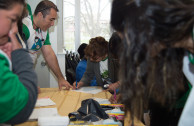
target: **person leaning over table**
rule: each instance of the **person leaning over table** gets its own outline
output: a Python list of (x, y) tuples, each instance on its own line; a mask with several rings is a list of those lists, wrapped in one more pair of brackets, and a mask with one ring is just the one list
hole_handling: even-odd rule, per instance
[(90, 84), (94, 77), (96, 77), (97, 86), (99, 86), (103, 87), (103, 79), (107, 78), (108, 76), (107, 55), (108, 57), (108, 43), (103, 37), (99, 36), (99, 37), (92, 38), (89, 40), (89, 44), (85, 49), (85, 55), (87, 58), (87, 67), (85, 72), (83, 76), (77, 85), (76, 84), (76, 83), (73, 84), (74, 88), (74, 89), (79, 88), (83, 86), (90, 86)]
[[(89, 44), (86, 48), (85, 50), (85, 54), (88, 60), (87, 61), (87, 66), (86, 71), (83, 76), (79, 83), (78, 82), (77, 88), (79, 88), (82, 86), (89, 86), (89, 84), (88, 84), (95, 75), (96, 78), (97, 86), (100, 86), (104, 88), (104, 84), (107, 84), (107, 82), (111, 85), (116, 83), (118, 82), (117, 73), (118, 67), (118, 63), (116, 66), (115, 60), (111, 60), (112, 56), (108, 56), (108, 42), (102, 37), (98, 37), (90, 39)], [(76, 88), (76, 84), (74, 82), (74, 89)]]
[(116, 82), (115, 83), (109, 84), (108, 88), (106, 89), (112, 92), (116, 91), (117, 97), (116, 95), (116, 100), (114, 94), (113, 94), (109, 100), (112, 103), (119, 103), (120, 101), (120, 95), (119, 91), (120, 85), (118, 73), (119, 71), (119, 61), (120, 53), (122, 48), (121, 45), (122, 47), (122, 42), (121, 38), (117, 32), (114, 32), (111, 37), (109, 41), (109, 46), (108, 44), (109, 49), (109, 53), (108, 58), (109, 56), (108, 60), (109, 64), (108, 63), (109, 76), (112, 82)]
[[(150, 126), (177, 126), (180, 115), (181, 115), (179, 126), (189, 126), (193, 125), (194, 112), (193, 109), (193, 90), (192, 88), (194, 76), (193, 61), (194, 46), (192, 36), (194, 21), (194, 1), (190, 0), (184, 1), (186, 0), (141, 0), (137, 1), (131, 0), (114, 0), (112, 5), (111, 20), (111, 24), (115, 30), (117, 30), (123, 37), (123, 48), (120, 60), (121, 93), (122, 97), (122, 102), (125, 106), (125, 111), (130, 111), (131, 118), (133, 121), (135, 116), (139, 119), (141, 119), (144, 109), (150, 109)], [(183, 72), (182, 69), (186, 64), (188, 73)], [(183, 64), (182, 62), (187, 56), (187, 65), (184, 60)], [(187, 98), (191, 89), (190, 97), (187, 100)], [(181, 116), (182, 109), (183, 111)]]
[(23, 10), (25, 5), (25, 0), (1, 0), (0, 3), (0, 125), (9, 124), (13, 125), (14, 124), (18, 124), (26, 121), (29, 117), (33, 109), (36, 102), (37, 96), (37, 77), (33, 69), (33, 63), (31, 58), (27, 50), (23, 49), (21, 45), (16, 37), (16, 33), (19, 37), (17, 24), (22, 15)]
[(51, 44), (49, 38), (49, 28), (54, 25), (54, 21), (56, 20), (57, 16), (58, 9), (56, 5), (52, 2), (47, 0), (43, 0), (37, 5), (35, 11), (33, 15), (29, 15), (29, 16), (23, 19), (23, 31), (25, 35), (26, 41), (27, 39), (27, 43), (29, 50), (31, 58), (32, 57), (34, 64), (37, 58), (37, 53), (41, 52), (39, 51), (41, 50), (45, 59), (48, 64), (49, 67), (53, 72), (56, 76), (58, 80), (58, 84), (60, 91), (64, 85), (66, 88), (67, 89), (72, 88), (68, 81), (66, 81), (60, 69), (57, 58), (51, 46)]
[[(80, 61), (77, 66), (76, 69), (76, 82), (73, 83), (78, 83), (81, 79), (86, 70), (87, 64), (87, 59), (85, 55), (85, 52), (84, 51), (88, 44), (84, 43), (82, 43), (79, 47), (77, 51), (78, 52), (80, 57)], [(94, 77), (90, 84), (92, 86), (96, 86), (97, 85), (95, 77)]]

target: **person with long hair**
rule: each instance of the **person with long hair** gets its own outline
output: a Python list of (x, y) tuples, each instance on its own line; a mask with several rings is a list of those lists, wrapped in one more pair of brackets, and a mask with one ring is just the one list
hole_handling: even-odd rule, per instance
[[(176, 126), (187, 98), (191, 89), (191, 86), (194, 82), (189, 80), (194, 77), (193, 73), (190, 71), (191, 78), (183, 73), (182, 69), (184, 65), (182, 61), (184, 57), (193, 56), (194, 50), (194, 46), (192, 37), (192, 33), (194, 21), (194, 2), (190, 0), (185, 1), (181, 0), (114, 0), (112, 4), (111, 23), (112, 27), (120, 33), (123, 39), (122, 43), (124, 48), (123, 48), (120, 59), (120, 72), (121, 88), (122, 102), (125, 106), (125, 111), (130, 111), (131, 119), (134, 120), (135, 115), (138, 119), (142, 119), (143, 111), (149, 109), (150, 111), (150, 126)], [(191, 61), (190, 65), (193, 66)]]
[(37, 96), (37, 77), (33, 69), (33, 62), (26, 49), (23, 49), (16, 36), (17, 34), (19, 37), (18, 29), (18, 25), (17, 27), (18, 22), (21, 18), (23, 10), (25, 6), (25, 0), (0, 0), (0, 57), (0, 112), (0, 124), (18, 124), (26, 121), (31, 114), (36, 102)]

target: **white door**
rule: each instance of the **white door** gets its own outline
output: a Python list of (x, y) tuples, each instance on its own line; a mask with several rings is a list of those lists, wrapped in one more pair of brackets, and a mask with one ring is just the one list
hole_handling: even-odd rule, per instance
[(49, 69), (41, 53), (37, 60), (37, 62), (35, 66), (35, 71), (37, 75), (38, 79), (38, 86), (41, 88), (49, 88), (50, 86), (50, 74)]

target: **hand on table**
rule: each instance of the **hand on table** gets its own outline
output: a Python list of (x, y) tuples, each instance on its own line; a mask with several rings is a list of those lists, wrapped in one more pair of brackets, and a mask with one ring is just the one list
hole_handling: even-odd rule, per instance
[(113, 94), (109, 99), (109, 100), (111, 103), (112, 104), (116, 104), (120, 102), (120, 95), (119, 93), (116, 97), (116, 100)]
[(66, 87), (67, 91), (68, 90), (71, 88), (72, 88), (74, 87), (70, 85), (70, 83), (63, 78), (64, 79), (59, 79), (58, 83), (59, 87), (59, 91), (60, 89), (61, 91), (62, 87)]
[(74, 90), (77, 89), (78, 89), (84, 85), (84, 83), (80, 81), (81, 82), (77, 82), (77, 86), (75, 81), (73, 84), (73, 88)]
[(113, 91), (116, 90), (119, 86), (119, 84), (120, 83), (116, 82), (108, 85), (110, 86), (106, 89), (109, 91)]

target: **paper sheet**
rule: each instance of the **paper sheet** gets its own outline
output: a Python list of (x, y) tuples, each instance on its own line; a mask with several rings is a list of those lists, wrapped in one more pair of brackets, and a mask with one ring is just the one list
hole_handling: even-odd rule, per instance
[(81, 87), (80, 89), (74, 90), (73, 91), (81, 92), (85, 93), (96, 94), (102, 91), (104, 91), (98, 87), (93, 86), (89, 86), (87, 87)]
[(41, 126), (67, 126), (69, 123), (69, 117), (67, 116), (55, 116), (53, 117), (39, 117), (38, 120), (38, 125)]
[(92, 98), (95, 100), (100, 104), (111, 104), (111, 103), (108, 99), (98, 98)]
[(49, 98), (41, 98), (37, 100), (35, 107), (47, 106), (56, 105), (55, 102), (54, 102)]
[(40, 117), (47, 117), (58, 116), (57, 108), (37, 108), (39, 109), (34, 109), (30, 117), (29, 116), (29, 120), (36, 120)]

